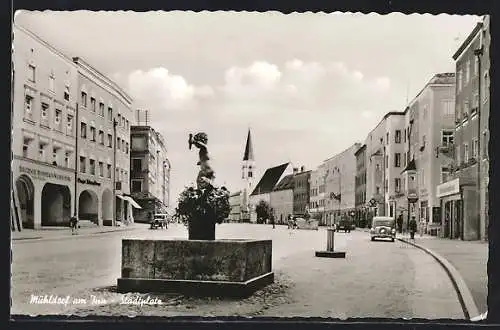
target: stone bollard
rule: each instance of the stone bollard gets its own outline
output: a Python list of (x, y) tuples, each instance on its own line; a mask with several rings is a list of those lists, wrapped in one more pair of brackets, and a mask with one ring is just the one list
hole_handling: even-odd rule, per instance
[(339, 252), (341, 251), (333, 251), (335, 250), (334, 239), (335, 233), (335, 229), (333, 228), (327, 228), (327, 246), (326, 251), (316, 251), (315, 254), (316, 257), (335, 258), (344, 258), (346, 257), (346, 253), (345, 251)]
[(334, 238), (335, 230), (332, 228), (328, 228), (327, 231), (327, 251), (333, 252), (334, 250)]

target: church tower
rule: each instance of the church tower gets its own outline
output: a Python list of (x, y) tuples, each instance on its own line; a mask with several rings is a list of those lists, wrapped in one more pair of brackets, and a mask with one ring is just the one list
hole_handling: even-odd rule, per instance
[[(241, 175), (242, 181), (242, 213), (246, 213), (250, 212), (249, 207), (249, 197), (252, 192), (254, 187), (253, 183), (254, 183), (255, 170), (253, 148), (250, 129), (249, 128), (248, 132), (246, 144), (242, 162), (242, 171)], [(242, 217), (245, 218), (249, 216), (249, 214), (242, 214)]]

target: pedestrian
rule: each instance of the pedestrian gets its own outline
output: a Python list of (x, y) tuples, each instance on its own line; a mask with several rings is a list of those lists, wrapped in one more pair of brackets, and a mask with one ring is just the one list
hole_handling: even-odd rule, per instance
[(402, 233), (403, 227), (403, 212), (400, 212), (399, 217), (398, 215), (397, 222), (398, 232), (401, 233)]
[(412, 216), (412, 217), (409, 224), (410, 235), (410, 239), (414, 241), (415, 233), (417, 230), (417, 223), (415, 219), (415, 216)]
[(70, 217), (70, 222), (69, 222), (72, 234), (73, 235), (77, 235), (78, 233), (78, 220), (76, 216), (77, 215)]
[(270, 219), (271, 223), (273, 227), (274, 230), (275, 228), (275, 218), (273, 214), (271, 214)]

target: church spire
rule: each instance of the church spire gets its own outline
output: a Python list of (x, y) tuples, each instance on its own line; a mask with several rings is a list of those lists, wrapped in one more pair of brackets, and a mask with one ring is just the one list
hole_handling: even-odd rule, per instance
[(249, 128), (247, 138), (245, 150), (244, 154), (243, 161), (250, 161), (248, 160), (254, 161), (253, 148), (251, 137), (250, 129)]

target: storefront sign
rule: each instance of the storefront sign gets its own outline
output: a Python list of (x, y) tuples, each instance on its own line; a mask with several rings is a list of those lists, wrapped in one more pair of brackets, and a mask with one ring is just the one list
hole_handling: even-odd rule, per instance
[(78, 182), (84, 184), (92, 185), (96, 186), (100, 186), (102, 184), (96, 181), (93, 181), (88, 179), (84, 179), (78, 178)]
[(21, 165), (19, 168), (20, 173), (25, 173), (31, 175), (34, 179), (43, 180), (50, 179), (54, 179), (64, 181), (71, 181), (72, 177), (70, 176), (59, 174), (53, 171), (47, 171), (33, 168), (27, 167)]
[(460, 191), (459, 179), (458, 178), (451, 181), (447, 182), (446, 182), (438, 186), (437, 187), (437, 196), (438, 198), (449, 195), (458, 194)]

